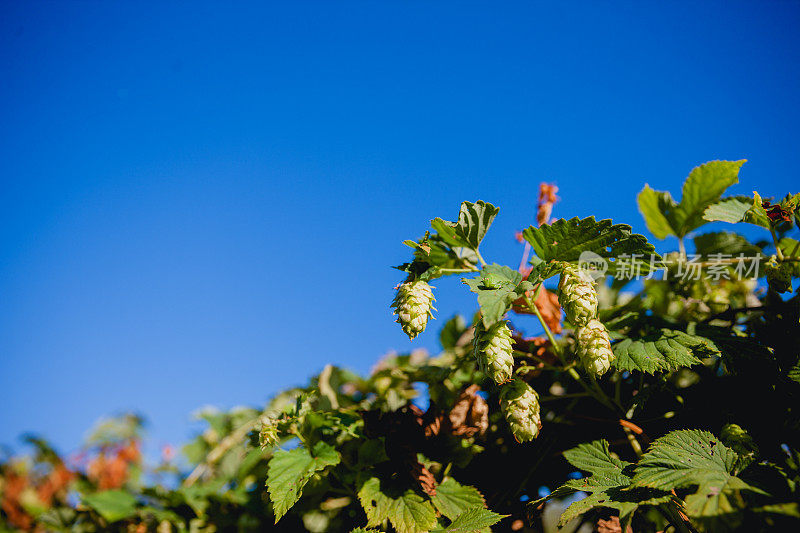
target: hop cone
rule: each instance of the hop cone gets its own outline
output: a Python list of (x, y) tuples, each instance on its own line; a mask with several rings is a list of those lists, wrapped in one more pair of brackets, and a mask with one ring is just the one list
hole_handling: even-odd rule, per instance
[(537, 393), (525, 382), (519, 379), (514, 379), (502, 387), (500, 394), (500, 403), (502, 411), (515, 439), (519, 442), (524, 442), (532, 440), (538, 436), (541, 426), (539, 401)]
[(475, 329), (473, 345), (473, 351), (481, 370), (497, 383), (504, 383), (511, 379), (514, 361), (512, 350), (511, 332), (506, 321), (499, 321), (486, 330), (480, 320)]
[(391, 305), (394, 309), (394, 313), (398, 317), (396, 321), (400, 324), (403, 330), (412, 340), (425, 330), (429, 317), (433, 316), (431, 311), (436, 309), (431, 305), (434, 299), (431, 287), (426, 281), (417, 280), (401, 284)]
[(770, 288), (780, 293), (791, 291), (791, 274), (792, 268), (790, 264), (785, 262), (778, 264), (773, 257), (765, 266), (765, 271), (767, 280)]
[(587, 371), (594, 374), (602, 375), (609, 369), (614, 357), (613, 351), (611, 349), (608, 333), (604, 325), (598, 319), (592, 319), (584, 326), (580, 327), (576, 330), (577, 346), (577, 352), (579, 357)]
[(559, 303), (565, 311), (567, 319), (576, 326), (583, 326), (596, 317), (598, 304), (595, 283), (585, 272), (571, 265), (566, 265), (562, 272), (559, 284)]

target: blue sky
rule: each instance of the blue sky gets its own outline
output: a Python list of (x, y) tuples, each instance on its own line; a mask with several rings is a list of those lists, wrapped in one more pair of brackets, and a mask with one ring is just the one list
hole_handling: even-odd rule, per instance
[[(383, 352), (418, 346), (436, 350), (436, 328), (457, 311), (470, 314), (475, 303), (456, 278), (436, 282), (440, 318), (429, 332), (411, 344), (393, 321), (388, 305), (401, 274), (389, 268), (409, 258), (401, 240), (420, 237), (432, 217), (454, 218), (461, 200), (486, 199), (502, 209), (482, 249), (487, 260), (517, 264), (521, 251), (512, 234), (533, 222), (537, 184), (546, 179), (561, 187), (555, 215), (610, 217), (647, 233), (634, 201), (644, 183), (679, 194), (681, 181), (693, 166), (711, 159), (748, 159), (734, 192), (780, 195), (797, 188), (800, 109), (800, 2), (579, 2), (575, 3), (383, 2), (255, 3), (226, 8), (219, 2), (4, 2), (0, 8), (0, 344), (0, 443), (13, 444), (23, 431), (39, 432), (65, 450), (73, 449), (99, 416), (135, 408), (147, 417), (153, 445), (185, 441), (193, 428), (189, 413), (204, 405), (261, 404), (279, 389), (302, 383), (330, 361), (365, 372)], [(675, 242), (656, 243), (663, 252)]]

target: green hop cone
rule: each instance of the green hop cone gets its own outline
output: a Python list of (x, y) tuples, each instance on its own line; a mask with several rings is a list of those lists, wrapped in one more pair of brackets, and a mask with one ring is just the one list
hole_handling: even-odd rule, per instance
[(786, 262), (778, 263), (773, 255), (765, 266), (765, 271), (767, 280), (770, 288), (779, 293), (787, 292), (791, 290), (791, 283), (792, 265)]
[(604, 325), (598, 319), (592, 319), (585, 325), (577, 329), (575, 333), (577, 341), (577, 353), (587, 372), (601, 376), (609, 369), (614, 357), (611, 347), (608, 333)]
[(541, 428), (540, 407), (537, 393), (525, 382), (520, 379), (516, 378), (502, 386), (500, 394), (500, 401), (501, 409), (515, 439), (519, 442), (531, 441), (537, 437)]
[(483, 325), (479, 320), (475, 328), (473, 347), (473, 351), (481, 370), (497, 383), (504, 383), (511, 380), (514, 362), (511, 335), (506, 321), (499, 321), (487, 329)]
[(259, 432), (259, 443), (262, 449), (266, 449), (277, 445), (280, 441), (279, 432), (277, 426), (277, 421), (271, 418), (269, 418), (262, 421), (262, 426)]
[(558, 287), (559, 291), (558, 299), (561, 306), (565, 311), (567, 319), (576, 326), (583, 326), (596, 317), (598, 304), (595, 282), (586, 272), (572, 265), (566, 265), (562, 271)]
[(429, 317), (433, 318), (432, 311), (436, 309), (431, 305), (434, 300), (431, 286), (426, 282), (421, 280), (417, 280), (401, 284), (391, 305), (394, 309), (394, 313), (398, 317), (396, 321), (400, 324), (403, 330), (412, 340), (425, 330)]

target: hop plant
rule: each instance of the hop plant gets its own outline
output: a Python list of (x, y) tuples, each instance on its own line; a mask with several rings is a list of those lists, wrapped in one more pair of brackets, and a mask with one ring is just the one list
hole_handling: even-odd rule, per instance
[(504, 383), (511, 380), (514, 362), (512, 346), (511, 333), (506, 321), (497, 322), (487, 329), (483, 325), (480, 320), (475, 329), (473, 345), (473, 351), (481, 370), (497, 383)]
[(596, 317), (598, 304), (597, 294), (594, 280), (584, 271), (572, 265), (566, 265), (563, 269), (559, 283), (559, 303), (565, 311), (568, 321), (577, 326), (583, 326)]
[(433, 318), (432, 311), (436, 309), (431, 305), (434, 300), (432, 288), (427, 282), (419, 280), (404, 283), (399, 286), (395, 297), (391, 305), (394, 309), (394, 313), (398, 317), (396, 321), (400, 324), (403, 330), (412, 340), (425, 330), (429, 317)]
[(765, 272), (769, 287), (779, 293), (787, 292), (791, 290), (791, 279), (792, 267), (789, 263), (785, 262), (778, 263), (773, 255), (765, 266)]
[(515, 439), (519, 442), (525, 442), (535, 439), (538, 435), (541, 428), (540, 409), (538, 396), (534, 389), (523, 380), (516, 378), (503, 386), (500, 393), (500, 401), (501, 409)]
[(271, 418), (265, 418), (262, 422), (262, 426), (259, 432), (259, 443), (262, 449), (269, 448), (276, 445), (280, 442), (280, 438), (276, 420)]
[(586, 325), (576, 329), (577, 349), (578, 355), (582, 363), (588, 372), (597, 375), (602, 375), (609, 369), (614, 357), (613, 351), (611, 349), (609, 335), (604, 325), (598, 319), (592, 319)]

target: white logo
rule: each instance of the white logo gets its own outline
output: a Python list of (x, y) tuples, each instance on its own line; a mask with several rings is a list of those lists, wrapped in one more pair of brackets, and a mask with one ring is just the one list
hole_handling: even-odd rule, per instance
[(608, 269), (608, 261), (600, 255), (590, 251), (585, 251), (580, 254), (578, 265), (581, 270), (594, 280), (597, 280), (605, 276)]

